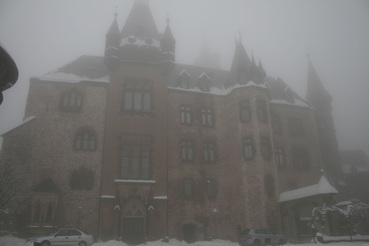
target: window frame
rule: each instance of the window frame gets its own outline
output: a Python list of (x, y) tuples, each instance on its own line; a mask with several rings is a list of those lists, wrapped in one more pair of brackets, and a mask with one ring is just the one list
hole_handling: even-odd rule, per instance
[(122, 108), (122, 112), (131, 113), (149, 113), (153, 112), (153, 84), (151, 81), (143, 79), (135, 79), (129, 78), (124, 81), (123, 89)]
[(81, 111), (83, 104), (83, 98), (82, 93), (75, 88), (72, 88), (72, 89), (65, 91), (61, 96), (60, 100), (60, 104), (59, 109), (63, 112), (77, 112)]
[(253, 137), (249, 136), (243, 138), (243, 157), (245, 161), (252, 161), (254, 159), (255, 155), (255, 149), (254, 144)]
[(192, 106), (190, 105), (180, 105), (180, 121), (182, 125), (192, 125), (192, 117), (193, 119)]
[(214, 125), (214, 118), (213, 109), (212, 109), (208, 107), (202, 107), (201, 110), (201, 122), (203, 127), (213, 127)]
[(205, 141), (203, 144), (203, 160), (205, 163), (212, 164), (216, 163), (216, 146), (214, 141)]
[(260, 138), (260, 149), (262, 156), (264, 160), (271, 160), (272, 153), (271, 148), (271, 143), (269, 138), (264, 136)]
[(123, 179), (136, 180), (149, 180), (152, 175), (153, 164), (152, 160), (153, 142), (152, 137), (147, 135), (138, 135), (122, 134), (121, 139), (119, 170), (120, 170), (119, 177)]
[(194, 180), (191, 178), (185, 178), (183, 182), (183, 193), (186, 198), (192, 198), (194, 195)]
[(181, 142), (180, 151), (180, 155), (182, 162), (185, 162), (190, 163), (194, 162), (194, 144), (192, 140), (182, 140)]
[(79, 130), (78, 130), (75, 136), (74, 141), (73, 147), (75, 151), (86, 152), (93, 152), (97, 150), (97, 137), (95, 131), (94, 131), (90, 129), (81, 129)]
[(251, 122), (252, 116), (250, 101), (248, 99), (244, 99), (239, 102), (239, 110), (240, 120), (242, 123)]

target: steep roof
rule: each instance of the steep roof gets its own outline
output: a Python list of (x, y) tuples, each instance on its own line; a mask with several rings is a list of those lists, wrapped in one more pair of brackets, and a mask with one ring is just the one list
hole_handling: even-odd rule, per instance
[(157, 29), (151, 12), (148, 3), (145, 1), (136, 1), (122, 29), (121, 33), (123, 38), (132, 35), (138, 38), (143, 39), (149, 37), (159, 40), (160, 36)]
[(237, 41), (232, 63), (231, 68), (231, 72), (237, 71), (238, 68), (243, 67), (247, 67), (251, 65), (251, 62), (241, 41)]
[(279, 198), (279, 202), (284, 202), (298, 199), (310, 197), (318, 195), (337, 194), (338, 192), (328, 181), (325, 177), (326, 176), (321, 176), (320, 180), (317, 184), (289, 191), (284, 192), (280, 194)]
[[(210, 90), (207, 94), (221, 95), (225, 95), (234, 89), (245, 86), (257, 86), (268, 90), (270, 97), (270, 102), (277, 104), (285, 104), (298, 106), (311, 107), (309, 103), (292, 90), (285, 82), (280, 79), (275, 79), (267, 76), (264, 81), (265, 84), (256, 84), (251, 81), (244, 85), (235, 85), (226, 89), (224, 85), (228, 83), (232, 79), (230, 71), (199, 66), (176, 63), (173, 70), (167, 77), (167, 88), (180, 89), (178, 86), (178, 81), (181, 74), (186, 73), (188, 74), (189, 89), (182, 89), (189, 92), (194, 91), (199, 91), (198, 86), (199, 78), (205, 74), (211, 79)], [(54, 70), (42, 76), (31, 78), (35, 80), (57, 82), (66, 82), (75, 83), (88, 81), (92, 82), (109, 83), (110, 80), (108, 71), (104, 63), (104, 58), (96, 56), (82, 56), (60, 68)]]
[(86, 56), (84, 55), (71, 62), (60, 68), (54, 70), (42, 76), (31, 78), (43, 81), (53, 81), (74, 82), (89, 81), (98, 82), (102, 82), (106, 83), (109, 82), (108, 71), (106, 66), (104, 63), (104, 58), (99, 56)]
[[(306, 99), (314, 105), (314, 103), (320, 103), (322, 99), (323, 100), (324, 100), (328, 103), (329, 103), (333, 100), (329, 94), (324, 87), (318, 75), (316, 70), (313, 65), (309, 57), (308, 64), (307, 84), (306, 95)], [(319, 106), (323, 106), (321, 105), (315, 105), (316, 107)]]
[(291, 89), (283, 80), (279, 78), (275, 79), (269, 76), (264, 79), (264, 83), (268, 86), (270, 98), (272, 103), (279, 104), (285, 104), (301, 106), (307, 107), (311, 107), (311, 105), (304, 99)]

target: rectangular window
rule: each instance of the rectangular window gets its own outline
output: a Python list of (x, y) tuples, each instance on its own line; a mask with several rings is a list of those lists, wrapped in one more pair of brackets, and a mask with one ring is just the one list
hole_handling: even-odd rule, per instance
[(257, 103), (257, 112), (258, 118), (260, 122), (267, 122), (268, 120), (267, 112), (267, 108), (266, 104), (264, 100), (258, 100)]
[(213, 113), (211, 109), (207, 108), (202, 108), (201, 115), (202, 122), (202, 126), (212, 127), (213, 125)]
[(185, 140), (187, 141), (181, 141), (181, 157), (182, 161), (188, 162), (192, 162), (194, 160), (193, 147), (192, 141)]
[(286, 166), (285, 159), (284, 149), (281, 147), (276, 147), (274, 152), (275, 156), (275, 161), (278, 167), (284, 167)]
[(191, 106), (186, 105), (182, 105), (180, 109), (180, 119), (181, 123), (187, 125), (191, 125), (192, 123), (192, 110)]
[(130, 79), (125, 81), (124, 85), (123, 106), (124, 111), (147, 112), (152, 111), (152, 86), (150, 82), (145, 80), (136, 80)]
[(240, 102), (239, 105), (240, 121), (243, 122), (250, 122), (251, 120), (251, 112), (250, 105), (248, 100), (244, 100)]
[(265, 137), (261, 137), (260, 141), (261, 153), (263, 157), (264, 160), (270, 160), (271, 158), (271, 146), (269, 138)]
[(283, 134), (282, 133), (282, 127), (280, 117), (277, 115), (273, 115), (272, 118), (272, 123), (273, 133), (279, 135)]
[(215, 180), (213, 179), (208, 179), (206, 184), (207, 195), (208, 199), (215, 199), (217, 195), (217, 184)]
[(303, 136), (304, 134), (303, 123), (301, 119), (299, 118), (289, 118), (289, 131), (291, 136)]
[(192, 179), (185, 179), (184, 182), (184, 195), (187, 197), (191, 197), (193, 196), (194, 182)]
[(145, 180), (150, 178), (151, 161), (151, 157), (152, 141), (151, 137), (143, 135), (122, 135), (121, 142), (122, 142), (121, 153), (120, 177), (124, 179), (141, 179)]
[(307, 170), (309, 167), (309, 159), (307, 151), (304, 149), (296, 148), (292, 150), (292, 162), (295, 168), (299, 170)]
[(243, 149), (244, 159), (247, 160), (252, 160), (254, 156), (254, 152), (253, 141), (251, 137), (245, 137), (243, 141)]
[(215, 163), (216, 159), (215, 154), (215, 144), (212, 142), (205, 142), (203, 146), (203, 154), (204, 162), (209, 163)]

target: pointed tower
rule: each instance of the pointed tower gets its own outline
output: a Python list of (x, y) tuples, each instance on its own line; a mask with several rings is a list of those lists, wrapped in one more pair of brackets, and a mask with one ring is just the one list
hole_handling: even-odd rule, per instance
[(244, 47), (242, 44), (241, 37), (236, 41), (236, 46), (230, 72), (231, 74), (231, 80), (230, 85), (241, 84), (245, 84), (251, 80), (249, 71), (250, 71), (251, 62), (249, 57), (248, 56)]
[(169, 25), (170, 20), (168, 16), (167, 20), (167, 25), (164, 32), (160, 43), (162, 55), (162, 70), (165, 75), (167, 75), (173, 70), (175, 61), (175, 44), (176, 42), (172, 33), (171, 29)]
[(160, 35), (157, 30), (154, 20), (147, 1), (135, 1), (134, 5), (121, 31), (121, 39), (118, 58), (122, 61), (141, 62), (159, 63), (161, 61), (160, 42)]
[(318, 133), (323, 164), (323, 168), (325, 169), (328, 176), (332, 179), (335, 184), (339, 181), (342, 173), (341, 167), (338, 147), (332, 114), (332, 107), (331, 105), (332, 99), (328, 92), (325, 89), (309, 57), (308, 64), (308, 69), (307, 88), (306, 99), (312, 104), (315, 109), (316, 118), (316, 122)]
[(121, 38), (121, 33), (120, 33), (117, 21), (117, 11), (114, 15), (115, 17), (106, 35), (105, 49), (105, 53), (104, 62), (110, 71), (114, 70), (115, 67), (117, 63), (118, 52), (120, 44)]

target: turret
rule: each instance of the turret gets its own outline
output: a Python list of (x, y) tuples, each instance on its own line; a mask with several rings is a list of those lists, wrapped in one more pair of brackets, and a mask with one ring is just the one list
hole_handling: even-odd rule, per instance
[(243, 45), (242, 44), (241, 38), (238, 39), (240, 40), (236, 40), (236, 46), (230, 72), (231, 74), (231, 80), (230, 85), (240, 84), (241, 85), (245, 84), (251, 80), (250, 74), (250, 70), (251, 62), (247, 54)]
[(175, 62), (175, 43), (176, 43), (169, 25), (169, 18), (167, 18), (167, 25), (164, 32), (160, 43), (161, 51), (162, 55), (161, 56), (161, 61), (163, 74), (167, 75), (173, 70)]
[(115, 69), (116, 65), (118, 61), (119, 48), (121, 40), (121, 36), (117, 22), (117, 13), (115, 13), (115, 17), (106, 35), (105, 52), (104, 62), (110, 71)]
[(161, 62), (160, 41), (160, 36), (158, 32), (151, 12), (147, 2), (145, 1), (136, 1), (128, 17), (126, 22), (123, 27), (121, 33), (122, 38), (120, 43), (119, 58), (122, 61), (144, 62), (157, 63)]
[(315, 109), (316, 117), (316, 122), (318, 133), (323, 164), (323, 166), (330, 178), (332, 178), (336, 185), (340, 181), (341, 173), (342, 173), (339, 153), (332, 114), (332, 105), (331, 107), (332, 98), (331, 97), (324, 87), (314, 67), (309, 58), (308, 65), (308, 73), (307, 90), (306, 99), (312, 104)]

